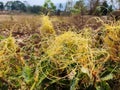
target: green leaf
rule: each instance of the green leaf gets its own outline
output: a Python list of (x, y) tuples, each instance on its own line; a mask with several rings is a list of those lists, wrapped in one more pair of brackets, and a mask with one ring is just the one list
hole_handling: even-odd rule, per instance
[(70, 90), (76, 90), (79, 80), (78, 76), (80, 75), (78, 74), (72, 79), (70, 87)]
[(79, 79), (78, 78), (74, 78), (71, 83), (70, 90), (76, 90), (76, 88), (78, 84)]
[(102, 81), (106, 81), (112, 79), (113, 79), (113, 74), (110, 74), (106, 76), (101, 78)]
[[(50, 73), (51, 69), (49, 66), (50, 65), (47, 66), (43, 68), (44, 67), (39, 67), (40, 71), (39, 78), (38, 82), (36, 86), (40, 86), (43, 81), (43, 79), (44, 81), (49, 73)], [(47, 65), (49, 63), (46, 62), (42, 63)], [(42, 73), (41, 71), (42, 69)], [(43, 66), (44, 66), (44, 65), (43, 64)]]
[(0, 40), (5, 39), (3, 38), (5, 37), (0, 35)]
[(30, 83), (32, 80), (32, 71), (30, 67), (29, 66), (25, 66), (23, 69), (23, 74), (22, 75), (26, 83)]
[(89, 87), (85, 90), (96, 90), (95, 86), (91, 85), (89, 85)]
[(88, 68), (85, 68), (83, 67), (82, 66), (81, 71), (89, 76), (90, 76)]
[(101, 82), (100, 86), (98, 86), (97, 85), (96, 90), (111, 90), (111, 89), (108, 83), (104, 81), (102, 82)]

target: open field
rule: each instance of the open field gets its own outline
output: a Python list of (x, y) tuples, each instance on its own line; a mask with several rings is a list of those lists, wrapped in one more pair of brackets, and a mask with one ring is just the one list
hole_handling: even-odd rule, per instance
[(81, 16), (74, 16), (66, 17), (58, 16), (60, 17), (55, 16), (47, 17), (49, 16), (27, 15), (0, 15), (0, 74), (0, 90), (120, 90), (120, 21), (115, 21), (107, 20), (106, 17)]

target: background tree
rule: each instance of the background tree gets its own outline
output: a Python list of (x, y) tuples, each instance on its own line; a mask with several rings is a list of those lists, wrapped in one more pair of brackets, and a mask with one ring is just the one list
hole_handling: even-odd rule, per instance
[(113, 6), (108, 4), (107, 1), (104, 1), (101, 5), (96, 8), (95, 15), (107, 15), (113, 11)]
[(26, 12), (26, 7), (24, 3), (20, 1), (8, 1), (5, 5), (6, 10), (17, 10)]
[(102, 15), (107, 15), (107, 14), (109, 11), (109, 6), (107, 2), (108, 1), (104, 1), (101, 7), (101, 11)]
[(120, 10), (120, 0), (110, 0), (112, 4), (112, 6), (115, 10), (118, 9)]
[(60, 3), (56, 12), (57, 15), (60, 16), (63, 6), (62, 3)]
[(92, 13), (93, 15), (95, 11), (98, 5), (99, 7), (100, 3), (100, 0), (90, 0), (89, 3), (89, 12), (90, 16)]
[(119, 7), (119, 11), (120, 9), (120, 0), (117, 0), (118, 5)]
[(13, 6), (13, 1), (7, 1), (7, 3), (5, 5), (5, 9), (8, 10), (13, 10), (12, 4)]
[(51, 0), (45, 0), (43, 7), (45, 11), (43, 12), (46, 14), (53, 12), (56, 10), (56, 6), (54, 4)]
[(26, 11), (26, 7), (25, 4), (20, 1), (14, 1), (12, 4), (12, 10), (17, 10), (26, 12), (24, 11)]
[(3, 2), (0, 2), (0, 10), (3, 10), (4, 8), (4, 6)]
[(42, 11), (42, 7), (40, 6), (35, 5), (30, 7), (30, 12), (36, 14), (40, 14)]
[[(120, 11), (120, 0), (116, 0), (117, 6), (118, 4), (118, 8)], [(110, 1), (115, 2), (113, 0)], [(113, 3), (113, 5), (114, 5), (114, 4)]]
[(78, 12), (76, 13), (81, 13), (82, 15), (86, 13), (86, 9), (87, 10), (85, 5), (84, 0), (79, 0), (79, 2), (78, 0), (74, 6), (74, 9)]
[(29, 1), (25, 1), (23, 2), (26, 7), (26, 13), (31, 13), (31, 10), (32, 6), (27, 2)]
[(61, 10), (63, 7), (62, 3), (59, 4), (59, 9)]
[(65, 11), (67, 12), (71, 12), (71, 11), (73, 7), (73, 0), (68, 0), (66, 3)]

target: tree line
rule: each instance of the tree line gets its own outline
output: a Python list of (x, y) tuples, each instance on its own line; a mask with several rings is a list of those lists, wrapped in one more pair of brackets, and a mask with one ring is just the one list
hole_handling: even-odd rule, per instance
[(17, 11), (27, 13), (31, 13), (40, 14), (38, 13), (42, 10), (42, 6), (36, 5), (30, 6), (32, 5), (27, 4), (27, 2), (23, 2), (16, 0), (18, 1), (9, 1), (5, 3), (1, 2), (0, 3), (0, 11)]
[[(107, 0), (103, 0), (103, 2), (100, 2), (100, 0), (89, 0), (89, 4), (86, 5), (86, 4), (85, 0), (78, 0), (78, 1), (74, 3), (73, 0), (68, 0), (66, 3), (64, 10), (63, 11), (63, 6), (61, 2), (58, 7), (57, 9), (56, 7), (52, 1), (50, 0), (45, 0), (44, 4), (43, 5), (43, 6), (38, 5), (34, 5), (32, 6), (27, 3), (28, 2), (22, 2), (17, 0), (15, 1), (9, 1), (5, 3), (1, 2), (0, 3), (0, 9), (1, 11), (5, 10), (10, 11), (18, 11), (26, 13), (42, 14), (47, 14), (49, 13), (59, 15), (61, 15), (61, 13), (76, 14), (83, 14), (98, 15), (108, 15), (106, 14), (112, 11), (113, 11), (113, 5), (109, 5), (107, 2)], [(112, 1), (114, 0), (110, 0)]]

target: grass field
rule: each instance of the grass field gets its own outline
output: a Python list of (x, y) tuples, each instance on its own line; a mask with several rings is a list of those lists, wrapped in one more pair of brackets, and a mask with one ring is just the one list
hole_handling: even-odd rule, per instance
[(114, 22), (114, 21), (104, 19), (104, 18), (89, 16), (69, 16), (71, 17), (54, 16), (48, 17), (50, 16), (28, 15), (0, 15), (0, 74), (0, 90), (120, 90), (120, 22), (118, 21)]

